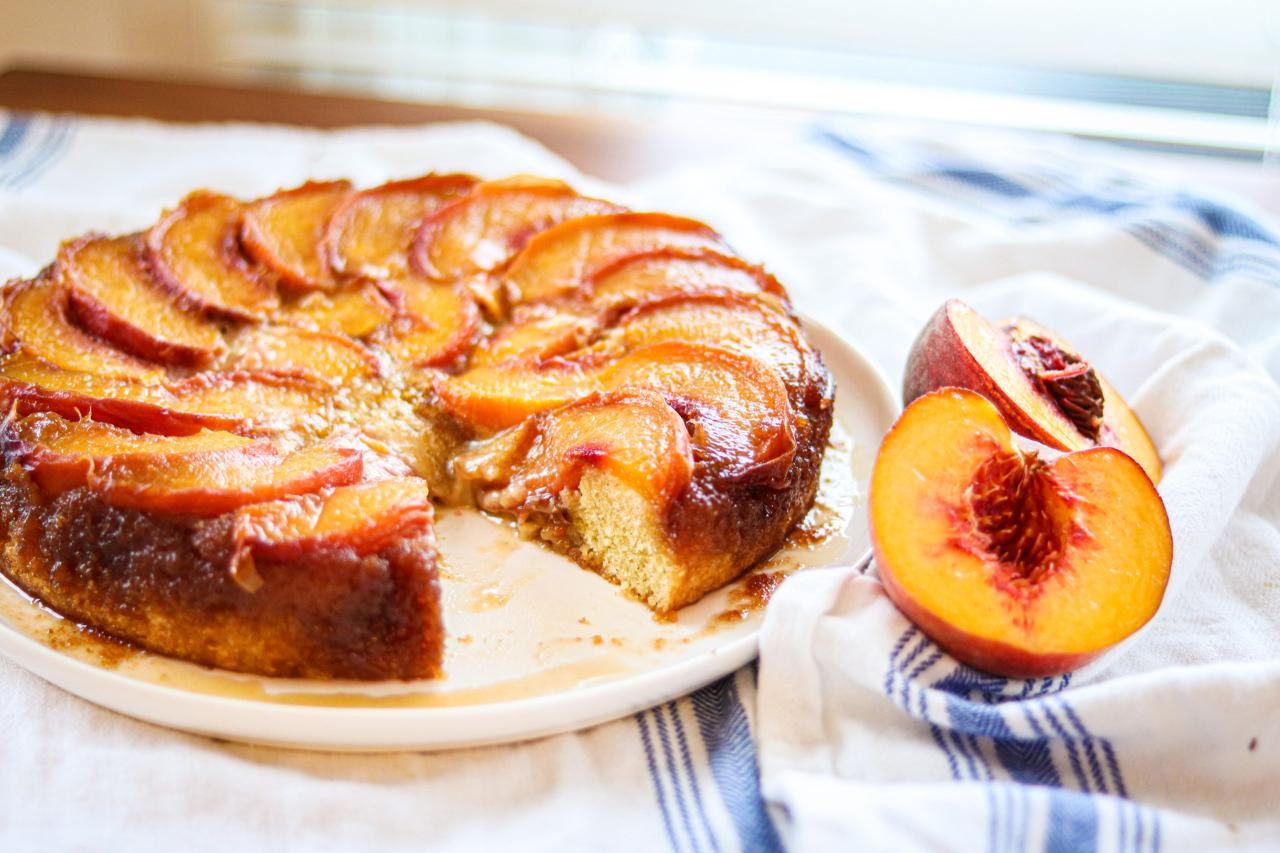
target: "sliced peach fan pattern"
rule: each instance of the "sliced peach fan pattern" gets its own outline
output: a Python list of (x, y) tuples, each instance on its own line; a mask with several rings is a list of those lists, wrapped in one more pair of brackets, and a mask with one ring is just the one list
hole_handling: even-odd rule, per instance
[(440, 674), (445, 641), (432, 502), (466, 503), (518, 520), (521, 529), (663, 613), (697, 600), (777, 549), (813, 501), (832, 416), (831, 380), (793, 315), (784, 289), (704, 223), (582, 196), (562, 182), (526, 176), (490, 182), (458, 174), (433, 174), (360, 190), (344, 180), (314, 182), (246, 202), (210, 191), (193, 192), (142, 234), (72, 239), (44, 275), (4, 287), (0, 389), (3, 476), (0, 480), (0, 571), (46, 606), (110, 636), (165, 655), (247, 673), (328, 678), (430, 678)]

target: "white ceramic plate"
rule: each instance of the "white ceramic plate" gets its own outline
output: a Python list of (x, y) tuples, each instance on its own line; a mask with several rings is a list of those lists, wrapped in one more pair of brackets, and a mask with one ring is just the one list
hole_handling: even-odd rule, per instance
[(818, 504), (801, 529), (808, 532), (746, 578), (681, 611), (675, 621), (657, 622), (643, 605), (623, 597), (611, 584), (542, 548), (519, 539), (513, 529), (472, 511), (440, 512), (436, 531), (448, 566), (443, 578), (447, 638), (446, 679), (431, 682), (341, 683), (270, 679), (216, 671), (91, 640), (8, 585), (0, 586), (0, 651), (43, 679), (94, 703), (146, 721), (201, 734), (281, 746), (345, 750), (436, 749), (513, 741), (573, 730), (614, 719), (685, 694), (740, 667), (753, 658), (768, 587), (791, 571), (858, 559), (868, 546), (864, 497), (875, 450), (897, 411), (895, 397), (874, 367), (852, 347), (816, 323), (805, 324), (837, 382), (837, 426), (824, 468)]

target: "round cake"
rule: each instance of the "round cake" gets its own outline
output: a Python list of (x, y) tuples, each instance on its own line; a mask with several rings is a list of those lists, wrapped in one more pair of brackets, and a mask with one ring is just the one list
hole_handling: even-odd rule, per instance
[(833, 385), (776, 279), (735, 254), (719, 234), (700, 222), (583, 197), (563, 182), (523, 176), (498, 181), (434, 174), (358, 191), (345, 181), (310, 183), (247, 203), (206, 190), (190, 194), (144, 233), (72, 239), (40, 275), (4, 286), (0, 506), (0, 570), (31, 597), (91, 630), (176, 659), (265, 676), (358, 679), (419, 679), (439, 676), (445, 640), (433, 504), (469, 505), (515, 521), (522, 532), (593, 570), (663, 615), (722, 586), (777, 550), (813, 502), (832, 417)]

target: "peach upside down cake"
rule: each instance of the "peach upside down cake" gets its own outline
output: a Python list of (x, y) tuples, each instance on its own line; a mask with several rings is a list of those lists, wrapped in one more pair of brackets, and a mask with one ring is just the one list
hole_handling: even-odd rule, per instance
[(661, 614), (691, 603), (775, 551), (812, 504), (832, 416), (833, 384), (774, 277), (737, 257), (717, 233), (702, 223), (586, 198), (559, 181), (527, 177), (483, 182), (467, 175), (432, 175), (357, 191), (346, 181), (311, 183), (247, 203), (206, 190), (191, 194), (143, 233), (75, 238), (37, 277), (5, 286), (0, 386), (4, 407), (0, 569), (25, 592), (73, 621), (160, 654), (231, 670), (283, 677), (405, 679), (439, 676), (444, 643), (432, 501), (471, 505), (517, 521), (521, 531), (596, 571)]

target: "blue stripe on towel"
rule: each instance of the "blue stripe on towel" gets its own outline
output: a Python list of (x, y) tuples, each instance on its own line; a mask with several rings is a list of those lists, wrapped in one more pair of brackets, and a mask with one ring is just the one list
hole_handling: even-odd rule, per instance
[[(918, 711), (911, 711), (910, 692), (914, 686), (905, 669), (931, 642), (913, 626), (904, 631), (895, 643), (890, 655), (884, 683), (885, 694), (892, 701), (894, 697), (895, 680), (901, 676), (902, 682), (901, 698), (897, 703), (906, 711), (928, 724), (931, 738), (943, 753), (953, 779), (959, 781), (961, 777), (960, 768), (955, 756), (948, 745), (941, 726), (931, 720), (928, 715), (924, 690), (918, 692)], [(900, 662), (899, 658), (910, 641), (918, 635), (920, 640), (906, 658)]]
[(666, 706), (672, 720), (684, 772), (690, 788), (698, 816), (713, 851), (719, 852), (720, 848), (703, 802), (697, 777), (692, 760), (684, 725), (681, 717), (679, 705), (674, 701)]
[(0, 133), (0, 161), (11, 155), (26, 135), (30, 126), (30, 118), (23, 114), (8, 114), (6, 118), (4, 129)]
[(691, 821), (681, 782), (679, 769), (675, 761), (671, 739), (666, 721), (662, 711), (662, 706), (658, 706), (646, 713), (652, 714), (661, 745), (664, 762), (671, 784), (683, 829), (691, 850), (696, 852), (701, 849)]
[(1045, 789), (1049, 798), (1049, 812), (1045, 850), (1049, 853), (1077, 853), (1098, 849), (1098, 817), (1094, 802), (1089, 796), (1061, 789)]
[(68, 147), (74, 129), (72, 121), (65, 117), (57, 117), (50, 122), (44, 137), (40, 140), (31, 157), (23, 164), (19, 165), (17, 171), (7, 176), (2, 183), (7, 187), (17, 189), (31, 184), (59, 159)]
[(649, 773), (654, 786), (657, 801), (662, 818), (666, 834), (673, 851), (679, 851), (674, 832), (662, 783), (658, 771), (654, 749), (644, 711), (634, 716), (638, 727)]
[(776, 830), (765, 808), (759, 786), (759, 770), (746, 712), (742, 705), (734, 678), (732, 674), (695, 692), (691, 699), (700, 734), (707, 751), (708, 762), (722, 800), (737, 832), (742, 849), (752, 851), (782, 851), (782, 846)]
[(1068, 733), (1045, 702), (1041, 701), (1038, 706), (1055, 735), (1065, 744), (1069, 765), (1075, 778), (1076, 786), (1082, 791), (1086, 793), (1090, 791), (1088, 779), (1083, 769), (1076, 747), (1075, 739)]
[[(969, 201), (1012, 222), (1034, 226), (1062, 213), (1088, 213), (1115, 220), (1118, 228), (1203, 279), (1212, 281), (1226, 274), (1243, 274), (1280, 287), (1280, 239), (1255, 219), (1222, 203), (1185, 192), (1169, 192), (1142, 186), (1116, 176), (1102, 189), (1086, 189), (1066, 174), (1046, 167), (1016, 175), (1002, 173), (979, 162), (940, 162), (895, 151), (892, 162), (863, 143), (830, 129), (819, 129), (818, 139), (876, 176), (944, 195), (953, 201)], [(1170, 214), (1213, 236), (1214, 243), (1203, 241), (1193, 228), (1180, 227), (1166, 220)], [(970, 192), (957, 193), (946, 188), (948, 184)], [(1216, 244), (1232, 241), (1229, 252)]]
[[(915, 628), (907, 628), (892, 645), (884, 684), (885, 695), (929, 727), (930, 736), (944, 756), (953, 780), (975, 782), (985, 785), (987, 849), (1026, 851), (1034, 807), (1046, 826), (1047, 850), (1093, 850), (1099, 847), (1103, 812), (1116, 818), (1107, 821), (1118, 851), (1143, 850), (1158, 825), (1158, 814), (1127, 801), (1125, 784), (1116, 750), (1109, 740), (1095, 736), (1069, 701), (1059, 694), (1071, 681), (1070, 675), (1026, 681), (994, 677), (953, 662), (939, 668), (937, 647)], [(920, 675), (937, 667), (944, 672), (922, 685)], [(946, 711), (945, 721), (934, 718), (939, 699)]]
[(1094, 744), (1094, 739), (1075, 712), (1061, 697), (1057, 697), (1055, 701), (1065, 715), (1067, 719), (1083, 738), (1083, 742), (1087, 760), (1095, 787), (1103, 793), (1109, 793), (1109, 787), (1104, 777)]

